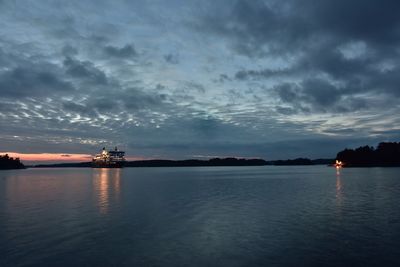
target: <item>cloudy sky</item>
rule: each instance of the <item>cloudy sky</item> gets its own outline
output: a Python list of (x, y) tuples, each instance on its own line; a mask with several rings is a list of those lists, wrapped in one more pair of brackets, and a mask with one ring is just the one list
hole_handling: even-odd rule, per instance
[(162, 0), (134, 1), (32, 1), (0, 1), (0, 152), (45, 153), (66, 159), (75, 157), (68, 154), (93, 154), (104, 146), (121, 146), (131, 158), (198, 158), (219, 156), (258, 157), (269, 159), (304, 157), (334, 157), (339, 150), (364, 144), (375, 145), (380, 141), (400, 141), (400, 1), (396, 0), (246, 0), (166, 1)]

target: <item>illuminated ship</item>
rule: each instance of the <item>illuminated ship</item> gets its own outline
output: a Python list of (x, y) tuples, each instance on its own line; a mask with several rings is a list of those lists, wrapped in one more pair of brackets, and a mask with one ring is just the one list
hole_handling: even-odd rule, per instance
[(123, 151), (119, 151), (116, 146), (114, 150), (107, 151), (104, 146), (102, 153), (98, 154), (96, 154), (92, 161), (92, 167), (95, 168), (121, 168), (123, 167), (125, 162), (125, 157), (124, 159), (125, 152)]

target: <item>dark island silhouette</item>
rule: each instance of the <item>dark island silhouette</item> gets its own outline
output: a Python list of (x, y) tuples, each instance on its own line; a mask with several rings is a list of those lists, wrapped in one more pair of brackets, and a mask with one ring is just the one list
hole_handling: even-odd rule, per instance
[[(263, 159), (255, 159), (233, 158), (211, 158), (213, 159), (205, 160), (190, 159), (186, 160), (168, 160), (158, 159), (150, 160), (128, 161), (123, 165), (126, 167), (196, 167), (219, 166), (263, 166), (267, 165), (282, 166), (309, 165), (322, 165), (333, 164), (334, 159), (320, 159), (312, 160), (305, 158), (301, 158), (290, 160), (281, 160), (267, 161)], [(32, 166), (31, 167), (43, 168), (54, 167), (91, 167), (93, 163), (89, 162), (80, 162), (78, 163), (69, 163), (47, 164), (43, 164)]]
[(343, 162), (345, 167), (400, 167), (400, 143), (394, 142), (380, 142), (376, 149), (371, 146), (364, 146), (354, 149), (346, 149), (338, 153), (336, 159)]
[(7, 154), (3, 155), (0, 155), (0, 168), (1, 170), (16, 169), (23, 169), (25, 168), (24, 164), (21, 163), (19, 158), (15, 158), (11, 157)]
[(307, 158), (298, 158), (294, 159), (282, 160), (270, 161), (271, 164), (269, 165), (282, 166), (292, 166), (311, 165), (329, 165), (333, 164), (335, 160), (333, 159), (316, 159), (312, 160)]

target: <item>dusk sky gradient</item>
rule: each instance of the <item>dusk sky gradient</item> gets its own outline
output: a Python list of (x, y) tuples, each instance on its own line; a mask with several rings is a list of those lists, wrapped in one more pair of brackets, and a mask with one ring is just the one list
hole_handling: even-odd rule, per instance
[(0, 1), (0, 152), (77, 154), (90, 155), (98, 152), (103, 146), (123, 148), (129, 157), (181, 159), (236, 156), (278, 159), (301, 157), (332, 158), (343, 148), (368, 144), (375, 145), (381, 141), (400, 141), (400, 0), (296, 0), (280, 1), (276, 0), (128, 1)]

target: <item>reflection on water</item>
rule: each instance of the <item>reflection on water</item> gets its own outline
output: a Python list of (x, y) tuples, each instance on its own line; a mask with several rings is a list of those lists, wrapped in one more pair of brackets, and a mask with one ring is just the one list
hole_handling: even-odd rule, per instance
[(108, 213), (109, 209), (110, 203), (115, 203), (119, 202), (120, 192), (121, 169), (117, 168), (113, 169), (102, 168), (100, 169), (93, 169), (93, 187), (96, 198), (97, 205), (99, 208), (100, 213), (104, 214)]
[(78, 172), (74, 170), (70, 170), (61, 172), (57, 169), (46, 169), (42, 170), (38, 169), (29, 169), (31, 170), (13, 171), (2, 173), (8, 175), (6, 180), (2, 180), (5, 186), (0, 189), (4, 190), (4, 198), (7, 209), (16, 213), (20, 212), (25, 207), (31, 205), (37, 207), (37, 211), (44, 207), (48, 207), (43, 203), (52, 203), (61, 196), (64, 196), (72, 201), (63, 204), (65, 208), (75, 202), (83, 201), (85, 194), (83, 191), (85, 191), (84, 183), (87, 176), (83, 171)]
[(340, 168), (336, 168), (336, 201), (338, 206), (340, 207), (342, 203), (343, 199), (343, 188), (341, 177)]
[(323, 166), (292, 167), (280, 166), (252, 167), (153, 168), (98, 169), (86, 168), (65, 168), (0, 171), (0, 266), (222, 266), (324, 266), (328, 267), (345, 266), (357, 267), (374, 266), (400, 266), (400, 256), (398, 252), (400, 245), (400, 168), (350, 168), (337, 170)]
[(340, 172), (341, 168), (336, 168), (336, 176), (340, 176)]

